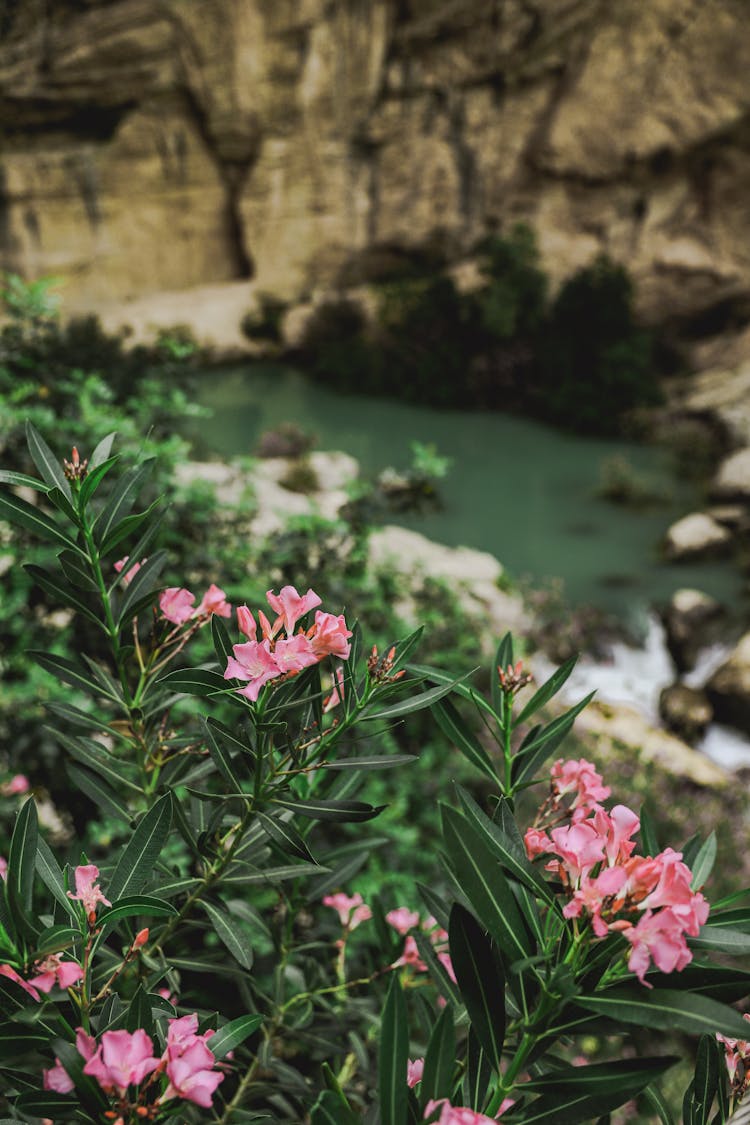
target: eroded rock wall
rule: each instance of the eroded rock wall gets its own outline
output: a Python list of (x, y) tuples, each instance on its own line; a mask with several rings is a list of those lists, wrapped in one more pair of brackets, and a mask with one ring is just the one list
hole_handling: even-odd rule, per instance
[(524, 219), (536, 228), (546, 267), (558, 279), (604, 250), (626, 263), (637, 278), (643, 312), (652, 319), (739, 316), (750, 305), (750, 6), (743, 0), (414, 0), (0, 0), (0, 266), (34, 277), (50, 273), (65, 278), (67, 304), (85, 308), (99, 301), (248, 277), (261, 289), (298, 299), (319, 287), (365, 278), (380, 249), (438, 239), (458, 258), (488, 226)]

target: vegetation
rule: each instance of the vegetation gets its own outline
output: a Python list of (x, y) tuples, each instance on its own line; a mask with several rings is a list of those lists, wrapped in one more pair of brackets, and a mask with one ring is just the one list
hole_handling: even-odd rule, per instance
[(650, 335), (637, 327), (634, 319), (632, 286), (624, 270), (604, 256), (566, 281), (551, 302), (532, 234), (521, 225), (504, 237), (493, 234), (477, 246), (482, 284), (468, 292), (461, 291), (448, 273), (421, 273), (379, 282), (379, 310), (375, 322), (370, 324), (358, 304), (350, 299), (320, 305), (308, 328), (299, 356), (317, 379), (338, 389), (377, 394), (446, 407), (485, 407), (526, 411), (580, 432), (617, 433), (633, 409), (661, 401)]

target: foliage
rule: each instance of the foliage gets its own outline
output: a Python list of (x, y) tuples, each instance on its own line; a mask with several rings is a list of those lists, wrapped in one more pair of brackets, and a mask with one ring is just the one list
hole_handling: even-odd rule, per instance
[(614, 503), (625, 506), (639, 508), (668, 502), (671, 497), (661, 488), (656, 487), (637, 471), (625, 455), (616, 454), (603, 461), (600, 468), (600, 478), (596, 493), (600, 497)]
[(288, 307), (286, 302), (271, 294), (261, 293), (258, 297), (258, 305), (257, 309), (247, 313), (241, 322), (241, 330), (251, 341), (266, 341), (276, 345), (282, 342), (282, 328), (284, 315)]
[[(68, 688), (67, 700), (53, 704), (52, 721), (65, 715), (74, 733), (57, 732), (70, 776), (121, 824), (120, 837), (83, 854), (77, 841), (62, 858), (40, 830), (33, 797), (17, 813), (0, 894), (0, 1036), (14, 1069), (2, 1072), (14, 1120), (136, 1121), (336, 1121), (408, 1125), (425, 1120), (518, 1123), (599, 1121), (636, 1097), (670, 1123), (658, 1081), (675, 1061), (661, 1051), (639, 1053), (644, 1028), (698, 1038), (695, 1069), (684, 1097), (684, 1120), (692, 1125), (727, 1122), (744, 1089), (747, 1024), (731, 1005), (750, 996), (749, 974), (727, 963), (750, 952), (750, 916), (738, 895), (709, 907), (702, 893), (717, 855), (715, 834), (689, 839), (680, 854), (658, 843), (654, 821), (620, 805), (607, 809), (608, 789), (590, 762), (554, 758), (588, 699), (563, 712), (549, 707), (574, 667), (572, 658), (533, 692), (508, 635), (496, 651), (489, 700), (464, 678), (415, 662), (420, 630), (385, 650), (371, 649), (361, 630), (289, 584), (266, 596), (272, 618), (231, 606), (213, 582), (199, 602), (185, 587), (164, 587), (165, 553), (158, 549), (158, 507), (143, 505), (144, 465), (122, 466), (108, 435), (85, 462), (76, 451), (62, 466), (34, 426), (27, 429), (35, 475), (0, 472), (1, 515), (55, 552), (46, 566), (30, 566), (32, 580), (102, 642), (94, 657), (80, 642), (75, 657), (61, 658), (46, 647), (29, 657)], [(380, 842), (363, 825), (383, 811), (362, 796), (372, 773), (413, 766), (392, 739), (403, 718), (428, 714), (482, 784), (446, 794), (435, 769), (430, 825), (441, 868), (396, 909), (345, 890)], [(597, 1062), (578, 1066), (581, 1046), (591, 1040), (608, 1045)], [(544, 784), (533, 826), (522, 835), (533, 785)], [(206, 656), (196, 662), (194, 648), (202, 636)]]

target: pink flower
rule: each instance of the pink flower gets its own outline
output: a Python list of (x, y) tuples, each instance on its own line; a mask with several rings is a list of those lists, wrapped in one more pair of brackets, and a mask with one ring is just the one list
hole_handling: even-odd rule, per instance
[(699, 927), (706, 919), (708, 912), (708, 904), (702, 895), (695, 894), (691, 889), (692, 872), (682, 861), (682, 853), (667, 848), (655, 858), (660, 864), (659, 880), (655, 888), (640, 904), (641, 909), (655, 909), (662, 906), (670, 907), (677, 917), (684, 918), (686, 931), (693, 936), (697, 935)]
[(413, 1061), (408, 1059), (407, 1074), (407, 1087), (412, 1088), (418, 1084), (422, 1080), (424, 1065), (424, 1058), (419, 1058)]
[(63, 1094), (69, 1093), (74, 1089), (75, 1084), (61, 1064), (59, 1058), (55, 1057), (55, 1065), (49, 1069), (43, 1070), (43, 1089)]
[(197, 1041), (204, 1042), (216, 1033), (212, 1028), (197, 1036), (198, 1018), (197, 1013), (192, 1013), (185, 1016), (168, 1020), (167, 1041), (167, 1053), (170, 1058), (177, 1058), (190, 1046)]
[(635, 847), (635, 841), (629, 839), (640, 829), (640, 821), (638, 815), (624, 805), (615, 805), (609, 813), (602, 808), (596, 810), (593, 819), (593, 823), (599, 834), (605, 838), (605, 855), (610, 866), (615, 864), (624, 863), (631, 855)]
[(226, 600), (225, 592), (214, 584), (211, 584), (193, 614), (194, 618), (203, 616), (208, 617), (215, 615), (227, 618), (231, 616), (232, 607)]
[(168, 621), (178, 626), (183, 624), (191, 618), (194, 614), (193, 606), (195, 601), (195, 595), (185, 588), (167, 588), (160, 594), (159, 604), (163, 617)]
[(68, 897), (73, 900), (80, 900), (83, 904), (88, 918), (96, 912), (96, 906), (98, 902), (111, 907), (111, 902), (104, 896), (96, 881), (99, 876), (99, 869), (94, 865), (84, 865), (76, 867), (74, 874), (75, 875), (76, 893), (67, 892)]
[(350, 897), (343, 893), (324, 896), (322, 900), (323, 905), (331, 907), (337, 911), (342, 926), (351, 931), (363, 922), (368, 920), (373, 916), (370, 907), (363, 903), (362, 896), (358, 893)]
[(583, 909), (592, 919), (592, 927), (597, 937), (606, 937), (610, 929), (600, 914), (607, 900), (620, 892), (627, 878), (627, 873), (622, 866), (605, 868), (596, 879), (582, 878), (580, 887), (574, 892), (573, 898), (563, 907), (563, 914), (565, 918), (579, 917)]
[(553, 852), (554, 848), (551, 840), (545, 831), (532, 827), (527, 830), (524, 836), (524, 841), (528, 858), (532, 860), (543, 854)]
[(344, 673), (343, 668), (339, 666), (334, 674), (334, 679), (333, 688), (329, 696), (324, 699), (322, 706), (322, 711), (324, 715), (332, 710), (342, 702), (344, 697)]
[(431, 1099), (425, 1107), (424, 1118), (426, 1119), (442, 1106), (440, 1115), (434, 1125), (492, 1125), (514, 1103), (513, 1099), (506, 1098), (501, 1105), (496, 1117), (492, 1118), (466, 1107), (454, 1107), (445, 1099), (435, 1100)]
[[(140, 562), (136, 562), (129, 567), (122, 580), (124, 586), (129, 585), (142, 566), (148, 560), (144, 559)], [(114, 568), (117, 573), (120, 573), (129, 561), (128, 555), (114, 563)]]
[(623, 929), (623, 935), (632, 946), (627, 966), (631, 972), (635, 973), (642, 984), (652, 988), (644, 978), (651, 960), (664, 974), (682, 970), (692, 959), (692, 952), (688, 949), (680, 920), (674, 915), (670, 908), (665, 908), (655, 913), (647, 909), (635, 926)]
[(115, 1089), (123, 1096), (129, 1086), (140, 1084), (144, 1078), (159, 1066), (160, 1060), (153, 1055), (153, 1042), (141, 1028), (132, 1033), (124, 1030), (106, 1031), (102, 1034), (101, 1042), (96, 1052), (85, 1064), (83, 1072), (93, 1077), (107, 1093)]
[(313, 650), (310, 640), (303, 634), (299, 634), (291, 638), (277, 641), (274, 649), (273, 656), (281, 672), (289, 674), (295, 673), (318, 662), (318, 658)]
[(30, 788), (30, 784), (28, 778), (22, 774), (17, 774), (0, 787), (0, 792), (4, 796), (22, 795), (28, 792)]
[(211, 1108), (213, 1094), (224, 1077), (222, 1073), (213, 1069), (215, 1062), (215, 1057), (200, 1037), (193, 1036), (187, 1045), (182, 1045), (179, 1055), (170, 1056), (168, 1048), (168, 1059), (166, 1068), (169, 1084), (159, 1102), (163, 1102), (176, 1096), (206, 1108)]
[(602, 779), (591, 763), (582, 758), (577, 761), (558, 759), (551, 769), (552, 788), (557, 801), (565, 796), (575, 795), (570, 807), (574, 811), (574, 820), (582, 819), (591, 811), (599, 807), (598, 803), (610, 796), (610, 788), (602, 784)]
[(393, 962), (391, 967), (395, 968), (409, 965), (413, 966), (416, 971), (422, 972), (427, 970), (427, 965), (421, 958), (415, 938), (410, 935), (406, 937), (402, 954), (400, 958)]
[(269, 641), (262, 642), (250, 641), (233, 646), (234, 657), (229, 658), (224, 675), (225, 679), (237, 679), (248, 681), (248, 686), (239, 691), (255, 703), (262, 687), (269, 681), (283, 674), (269, 648)]
[(456, 984), (457, 980), (450, 955), (448, 952), (437, 952), (437, 958), (445, 970), (450, 979)]
[(97, 1046), (96, 1039), (84, 1031), (84, 1029), (79, 1027), (76, 1033), (76, 1046), (80, 1055), (87, 1061), (93, 1058), (97, 1051)]
[(606, 839), (600, 835), (590, 821), (581, 821), (566, 827), (553, 829), (550, 833), (553, 844), (552, 851), (560, 857), (573, 885), (577, 886), (582, 876), (586, 874), (599, 862), (603, 859)]
[(312, 609), (321, 604), (321, 598), (309, 588), (305, 595), (300, 595), (294, 586), (284, 586), (278, 595), (269, 590), (266, 595), (270, 608), (282, 618), (287, 636), (292, 636), (297, 621)]
[(250, 640), (256, 640), (257, 634), (257, 628), (255, 620), (252, 613), (246, 605), (237, 607), (236, 612), (239, 630)]
[(412, 911), (405, 907), (400, 907), (387, 913), (385, 917), (387, 922), (396, 929), (399, 934), (406, 935), (408, 931), (418, 926), (420, 918), (418, 912)]
[(333, 655), (344, 659), (348, 659), (351, 647), (348, 639), (353, 635), (347, 627), (343, 615), (335, 615), (318, 611), (315, 615), (314, 631), (311, 638), (313, 648), (319, 660), (328, 655)]
[(0, 856), (0, 878), (4, 881), (7, 877), (7, 860), (4, 856)]
[(40, 995), (36, 988), (26, 981), (8, 964), (0, 964), (0, 974), (15, 982), (36, 1001), (40, 1003)]
[(40, 974), (30, 979), (29, 984), (45, 993), (49, 993), (56, 983), (64, 991), (83, 978), (84, 974), (82, 967), (75, 962), (71, 961), (62, 962), (59, 954), (53, 954), (37, 964)]

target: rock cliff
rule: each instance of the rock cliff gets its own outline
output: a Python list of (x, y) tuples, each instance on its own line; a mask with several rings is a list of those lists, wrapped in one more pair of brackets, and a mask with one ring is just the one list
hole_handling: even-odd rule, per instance
[(379, 254), (436, 240), (458, 258), (487, 227), (526, 219), (536, 228), (546, 268), (558, 279), (603, 250), (627, 264), (638, 282), (642, 311), (650, 320), (690, 320), (705, 333), (750, 316), (750, 7), (745, 0), (390, 0), (0, 0), (0, 266), (34, 277), (51, 273), (65, 279), (68, 307), (250, 277), (260, 289), (298, 300), (319, 287), (366, 280)]

